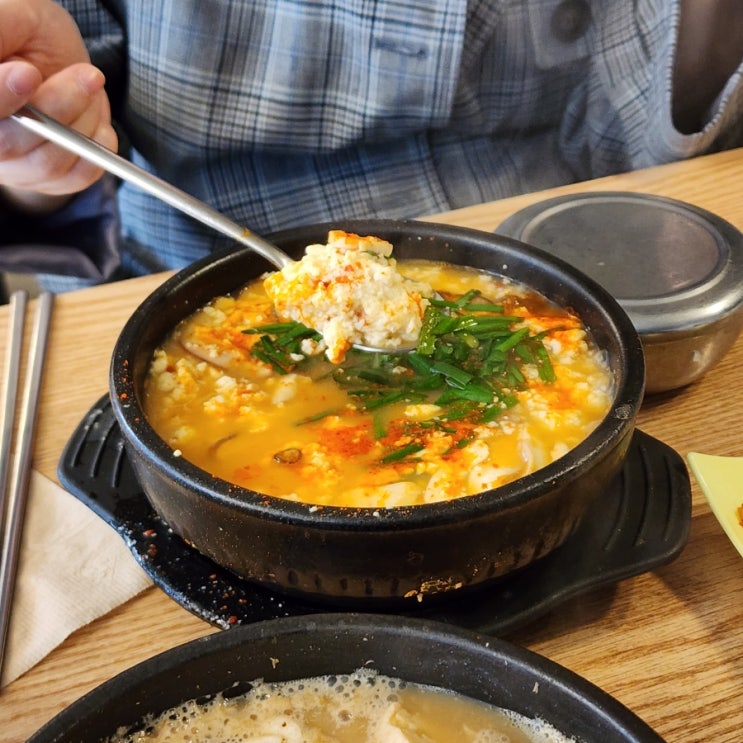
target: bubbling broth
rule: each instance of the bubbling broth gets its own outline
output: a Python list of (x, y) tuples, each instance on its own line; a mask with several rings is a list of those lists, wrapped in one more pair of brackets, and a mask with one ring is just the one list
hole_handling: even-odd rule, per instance
[(372, 743), (552, 743), (568, 743), (572, 741), (548, 724), (440, 689), (403, 682), (368, 670), (360, 670), (348, 675), (320, 677), (281, 683), (256, 682), (248, 693), (232, 698), (219, 694), (204, 704), (192, 700), (143, 723), (137, 732), (121, 732), (108, 743), (198, 743), (209, 741), (224, 743)]
[(280, 322), (260, 277), (233, 295), (218, 297), (183, 321), (155, 352), (145, 387), (145, 409), (149, 422), (175, 452), (211, 474), (257, 492), (310, 504), (378, 508), (425, 504), (479, 493), (502, 485), (551, 463), (582, 441), (606, 415), (612, 401), (613, 377), (603, 352), (597, 348), (578, 316), (525, 286), (501, 276), (445, 263), (409, 261), (398, 264), (401, 274), (431, 286), (444, 300), (423, 299), (426, 308), (417, 352), (380, 354), (349, 350), (338, 364), (328, 359), (322, 336), (297, 322)]

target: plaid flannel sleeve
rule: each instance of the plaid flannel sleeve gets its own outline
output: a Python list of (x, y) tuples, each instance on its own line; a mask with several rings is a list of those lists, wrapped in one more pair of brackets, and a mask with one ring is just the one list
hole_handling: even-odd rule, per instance
[(113, 278), (119, 266), (119, 228), (115, 193), (117, 185), (114, 177), (104, 176), (100, 181), (74, 197), (64, 208), (45, 217), (23, 215), (0, 202), (0, 272), (23, 273), (42, 273), (89, 278), (100, 281)]

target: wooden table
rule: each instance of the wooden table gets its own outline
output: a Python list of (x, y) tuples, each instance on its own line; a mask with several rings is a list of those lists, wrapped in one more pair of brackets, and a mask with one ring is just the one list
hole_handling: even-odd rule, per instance
[[(669, 741), (743, 741), (743, 561), (726, 537), (695, 483), (689, 544), (672, 564), (570, 600), (536, 622), (509, 635), (508, 639), (537, 651), (579, 673), (625, 703)], [(216, 630), (153, 588), (82, 629), (0, 694), (0, 741), (22, 741), (64, 707), (95, 686), (131, 665), (173, 646)], [(52, 340), (40, 409), (34, 467), (54, 479), (58, 458), (71, 432), (91, 406), (106, 391), (109, 356), (120, 328), (137, 304), (164, 279), (160, 274), (59, 296), (52, 328)], [(459, 210), (431, 218), (436, 221), (493, 230), (507, 215), (541, 198), (586, 190), (633, 190), (678, 198), (711, 210), (743, 230), (743, 149)], [(639, 427), (684, 455), (691, 450), (728, 455), (743, 455), (743, 336), (717, 368), (700, 381), (676, 393), (647, 398), (639, 417)], [(2, 308), (0, 319), (4, 334), (6, 310)]]

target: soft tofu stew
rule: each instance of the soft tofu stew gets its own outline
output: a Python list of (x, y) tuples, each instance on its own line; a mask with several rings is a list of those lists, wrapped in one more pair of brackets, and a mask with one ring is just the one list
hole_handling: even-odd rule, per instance
[[(450, 264), (421, 261), (400, 261), (365, 248), (365, 239), (351, 240), (350, 252), (360, 252), (391, 266), (407, 280), (408, 306), (390, 299), (384, 281), (366, 282), (363, 296), (344, 302), (345, 292), (356, 291), (360, 282), (342, 283), (335, 269), (312, 268), (312, 292), (303, 278), (302, 311), (293, 311), (276, 273), (258, 278), (230, 296), (219, 296), (179, 324), (154, 354), (146, 383), (145, 408), (149, 422), (174, 451), (214, 476), (261, 493), (310, 504), (376, 509), (444, 501), (493, 489), (547, 465), (579, 444), (607, 414), (612, 400), (613, 377), (602, 350), (595, 345), (579, 317), (526, 286), (505, 277)], [(350, 348), (362, 323), (390, 327), (391, 338), (417, 334), (418, 350), (408, 353), (370, 353)], [(347, 328), (337, 322), (328, 332), (331, 344), (316, 327), (326, 327), (312, 308), (332, 323), (332, 305), (353, 314)], [(323, 304), (313, 292), (321, 290), (323, 274), (335, 303)], [(376, 308), (363, 321), (360, 305)], [(323, 245), (309, 251), (317, 258)]]
[(215, 741), (222, 743), (359, 743), (455, 743), (568, 743), (568, 739), (548, 724), (435, 688), (410, 684), (368, 671), (358, 671), (350, 675), (321, 677), (282, 683), (257, 682), (247, 694), (231, 697), (218, 695), (207, 702), (190, 701), (142, 723), (135, 732), (123, 731), (109, 743), (175, 743)]

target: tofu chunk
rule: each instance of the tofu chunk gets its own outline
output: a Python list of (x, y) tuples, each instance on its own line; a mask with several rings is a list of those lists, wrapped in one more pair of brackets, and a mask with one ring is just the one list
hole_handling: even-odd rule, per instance
[(361, 236), (341, 231), (330, 231), (327, 245), (315, 244), (307, 246), (303, 259), (265, 277), (264, 286), (280, 318), (300, 322), (322, 333), (327, 347), (326, 356), (332, 363), (340, 363), (351, 345), (356, 344), (393, 349), (417, 341), (428, 300), (434, 291), (428, 284), (405, 278), (398, 270), (390, 242), (371, 236)]

